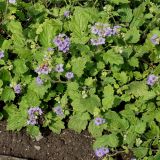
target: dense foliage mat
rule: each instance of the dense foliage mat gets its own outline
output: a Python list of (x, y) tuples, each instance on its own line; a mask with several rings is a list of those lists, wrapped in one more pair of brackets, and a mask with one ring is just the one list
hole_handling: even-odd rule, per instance
[(96, 140), (93, 146), (95, 153), (98, 157), (104, 157), (104, 160), (113, 160), (113, 156), (120, 153), (126, 153), (133, 152), (133, 159), (154, 160), (160, 159), (160, 143), (159, 139), (160, 133), (160, 88), (159, 83), (160, 63), (160, 33), (159, 29), (160, 23), (160, 4), (159, 0), (102, 0), (90, 1), (66, 0), (62, 1), (50, 0), (7, 0), (0, 0), (0, 13), (1, 17), (0, 28), (0, 99), (5, 103), (5, 107), (1, 108), (0, 119), (7, 119), (7, 130), (18, 131), (25, 127), (27, 132), (31, 137), (36, 138), (41, 137), (41, 130), (46, 127), (55, 133), (60, 133), (62, 129), (67, 127), (79, 133), (87, 129)]

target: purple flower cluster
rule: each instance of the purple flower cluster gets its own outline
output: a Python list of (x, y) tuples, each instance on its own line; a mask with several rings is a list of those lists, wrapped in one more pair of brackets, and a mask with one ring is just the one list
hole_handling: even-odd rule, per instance
[(57, 64), (55, 68), (55, 71), (60, 73), (64, 71), (63, 66), (65, 65), (61, 64)]
[(98, 117), (94, 119), (95, 126), (96, 125), (98, 126), (105, 123), (107, 121), (105, 119)]
[(63, 116), (63, 111), (61, 106), (56, 106), (58, 107), (53, 108), (53, 110), (57, 115), (62, 116)]
[(91, 27), (91, 32), (96, 35), (98, 35), (98, 37), (96, 38), (92, 38), (91, 40), (91, 44), (93, 45), (97, 45), (95, 46), (105, 44), (105, 38), (103, 37), (107, 37), (112, 35), (116, 35), (121, 27), (117, 25), (112, 28), (110, 27), (106, 24), (101, 23), (97, 22), (99, 23), (95, 23), (95, 25)]
[(27, 124), (34, 125), (38, 123), (37, 120), (39, 115), (42, 115), (43, 112), (42, 112), (41, 108), (37, 107), (33, 107), (28, 110), (29, 120), (28, 119)]
[(98, 46), (99, 45), (105, 44), (105, 38), (101, 37), (96, 38), (92, 39), (94, 38), (91, 39), (91, 44), (94, 45)]
[(150, 38), (151, 42), (155, 45), (158, 45), (160, 43), (160, 39), (157, 34), (155, 34)]
[(44, 64), (42, 65), (37, 67), (39, 68), (36, 68), (35, 72), (39, 74), (46, 74), (50, 73), (51, 69), (49, 68), (48, 64)]
[(91, 32), (94, 34), (99, 36), (100, 37), (104, 37), (114, 35), (118, 33), (118, 29), (122, 27), (117, 25), (112, 28), (110, 27), (106, 24), (101, 23), (97, 22), (99, 23), (95, 23), (95, 25), (91, 27)]
[(0, 51), (0, 58), (1, 60), (4, 56), (4, 51)]
[(158, 77), (153, 74), (152, 74), (148, 76), (147, 80), (147, 84), (151, 86), (152, 86), (158, 81)]
[(95, 150), (95, 153), (97, 157), (102, 157), (107, 154), (109, 153), (109, 149), (104, 147), (100, 148), (99, 148)]
[(67, 72), (65, 75), (65, 77), (69, 80), (73, 78), (74, 78), (74, 76), (73, 72)]
[(58, 48), (58, 50), (64, 52), (62, 53), (66, 53), (69, 49), (70, 44), (70, 40), (69, 37), (68, 37), (64, 34), (59, 34), (59, 35), (55, 37), (53, 41), (54, 43)]
[(18, 84), (14, 86), (14, 92), (18, 94), (21, 93), (21, 86), (22, 85)]
[(38, 85), (42, 85), (43, 83), (42, 79), (40, 77), (36, 77), (36, 82)]

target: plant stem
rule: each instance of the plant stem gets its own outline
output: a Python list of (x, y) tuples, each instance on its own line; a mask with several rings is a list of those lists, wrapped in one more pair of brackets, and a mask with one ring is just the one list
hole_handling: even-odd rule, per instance
[(62, 80), (54, 81), (54, 80), (51, 82), (56, 83), (61, 83), (66, 84), (68, 82), (64, 81), (60, 81)]

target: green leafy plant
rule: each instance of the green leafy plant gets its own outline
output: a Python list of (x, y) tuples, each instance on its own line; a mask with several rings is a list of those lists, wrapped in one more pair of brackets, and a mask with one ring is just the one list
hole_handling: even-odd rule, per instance
[(59, 1), (45, 0), (47, 1), (0, 0), (1, 17), (0, 28), (0, 100), (5, 102), (5, 106), (0, 110), (0, 120), (7, 119), (7, 130), (18, 131), (25, 127), (28, 134), (35, 139), (41, 136), (41, 131), (42, 127), (47, 127), (55, 133), (60, 133), (65, 127), (64, 123), (68, 122), (68, 128), (72, 129), (79, 133), (87, 129), (95, 139), (93, 146), (95, 153), (98, 157), (102, 157), (106, 160), (116, 159), (116, 155), (122, 153), (132, 153), (132, 156), (138, 159), (149, 160), (158, 160), (160, 156), (159, 148), (160, 144), (159, 139), (160, 111), (159, 107), (160, 103), (160, 91), (159, 82), (160, 66), (159, 62), (160, 58), (160, 33), (159, 28), (160, 4), (158, 0), (134, 1), (127, 0), (89, 1)]

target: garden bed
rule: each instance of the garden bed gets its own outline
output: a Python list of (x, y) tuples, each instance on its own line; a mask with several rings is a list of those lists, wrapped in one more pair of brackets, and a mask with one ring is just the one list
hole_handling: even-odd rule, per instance
[(16, 132), (6, 131), (6, 123), (7, 122), (3, 121), (0, 124), (0, 155), (8, 155), (16, 157), (24, 158), (32, 160), (96, 160), (96, 158), (91, 145), (93, 140), (90, 136), (86, 131), (81, 134), (78, 134), (73, 131), (67, 129), (63, 130), (61, 134), (59, 135), (52, 133), (48, 131), (47, 130), (43, 131), (43, 137), (40, 141), (35, 141), (28, 136), (24, 129), (20, 132), (14, 133)]

